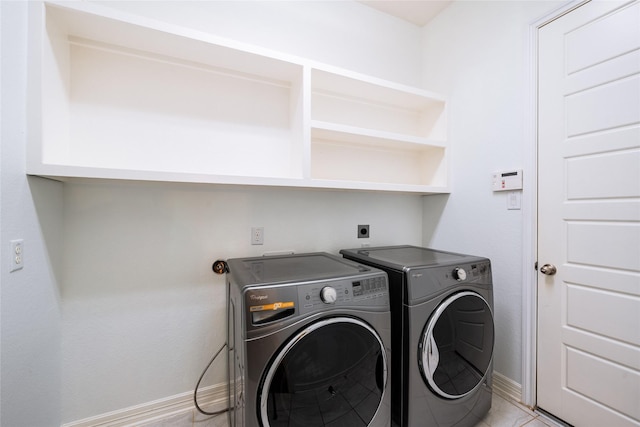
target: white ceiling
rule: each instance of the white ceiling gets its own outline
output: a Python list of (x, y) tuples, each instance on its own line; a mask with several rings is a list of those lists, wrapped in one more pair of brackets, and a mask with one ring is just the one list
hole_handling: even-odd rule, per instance
[(366, 5), (388, 14), (395, 16), (419, 26), (423, 26), (436, 15), (450, 4), (453, 0), (361, 0), (360, 2)]

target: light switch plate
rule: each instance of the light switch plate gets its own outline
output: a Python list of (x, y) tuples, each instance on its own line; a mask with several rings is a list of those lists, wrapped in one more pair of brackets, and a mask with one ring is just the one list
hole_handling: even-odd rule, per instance
[(510, 210), (520, 210), (521, 208), (521, 192), (517, 191), (512, 191), (507, 194), (507, 209)]

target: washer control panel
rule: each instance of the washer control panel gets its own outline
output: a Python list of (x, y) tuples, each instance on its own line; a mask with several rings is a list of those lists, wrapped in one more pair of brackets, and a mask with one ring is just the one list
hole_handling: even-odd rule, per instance
[(251, 287), (245, 291), (246, 322), (247, 326), (260, 327), (290, 318), (340, 307), (361, 307), (370, 310), (389, 310), (388, 280), (386, 273), (381, 272), (360, 277), (335, 279), (294, 284), (262, 286)]
[(360, 305), (385, 305), (385, 301), (388, 297), (387, 277), (382, 275), (366, 278), (360, 278), (356, 280), (345, 280), (299, 285), (298, 290), (301, 312), (306, 312), (311, 311), (316, 308), (321, 308), (329, 306)]

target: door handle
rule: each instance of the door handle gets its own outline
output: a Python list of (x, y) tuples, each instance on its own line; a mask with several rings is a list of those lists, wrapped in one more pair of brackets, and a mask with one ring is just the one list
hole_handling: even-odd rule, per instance
[(540, 268), (540, 272), (546, 275), (550, 275), (548, 276), (554, 275), (557, 273), (557, 269), (554, 265), (550, 264), (545, 264)]

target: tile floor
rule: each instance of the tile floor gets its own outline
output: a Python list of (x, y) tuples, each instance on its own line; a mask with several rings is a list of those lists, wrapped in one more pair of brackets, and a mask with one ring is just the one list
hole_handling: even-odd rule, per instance
[[(487, 415), (476, 427), (563, 427), (550, 419), (519, 404), (494, 393), (491, 410)], [(172, 417), (157, 421), (146, 425), (146, 427), (228, 427), (226, 414), (213, 417), (209, 417), (196, 413), (189, 412), (176, 415)]]
[(492, 407), (487, 415), (476, 427), (563, 427), (552, 420), (536, 412), (532, 411), (528, 408), (513, 401), (502, 397), (494, 392), (492, 402)]

